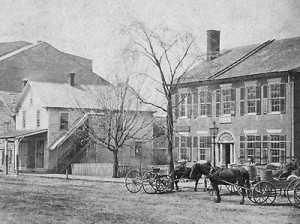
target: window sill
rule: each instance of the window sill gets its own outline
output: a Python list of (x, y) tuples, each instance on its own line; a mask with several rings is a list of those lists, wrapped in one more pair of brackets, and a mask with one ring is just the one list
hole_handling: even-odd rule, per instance
[(266, 114), (270, 115), (281, 115), (283, 113), (279, 112), (271, 112)]

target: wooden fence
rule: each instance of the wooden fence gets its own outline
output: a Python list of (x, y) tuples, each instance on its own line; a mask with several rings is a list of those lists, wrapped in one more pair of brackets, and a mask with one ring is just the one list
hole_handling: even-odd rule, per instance
[[(72, 164), (72, 175), (89, 176), (108, 177), (112, 177), (113, 175), (113, 164), (111, 163), (74, 163), (76, 164)], [(131, 165), (119, 165), (118, 170), (118, 177), (125, 177), (127, 173), (131, 170), (140, 170), (139, 166)], [(149, 165), (147, 166), (142, 168), (142, 174), (153, 169), (151, 168), (160, 168), (160, 174), (168, 174), (168, 166), (166, 165)]]

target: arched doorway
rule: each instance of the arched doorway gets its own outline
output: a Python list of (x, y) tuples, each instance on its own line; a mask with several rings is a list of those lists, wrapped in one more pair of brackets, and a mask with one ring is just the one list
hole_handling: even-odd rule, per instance
[(216, 155), (217, 156), (216, 160), (218, 165), (224, 165), (228, 168), (228, 164), (232, 164), (236, 163), (237, 156), (235, 150), (235, 144), (234, 146), (235, 141), (234, 137), (232, 133), (228, 131), (224, 131), (218, 135), (217, 140), (218, 149)]

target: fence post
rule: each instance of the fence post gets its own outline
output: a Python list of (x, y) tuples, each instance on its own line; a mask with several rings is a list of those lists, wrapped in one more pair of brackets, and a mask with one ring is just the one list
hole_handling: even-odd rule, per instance
[(66, 179), (68, 179), (68, 167), (66, 170)]

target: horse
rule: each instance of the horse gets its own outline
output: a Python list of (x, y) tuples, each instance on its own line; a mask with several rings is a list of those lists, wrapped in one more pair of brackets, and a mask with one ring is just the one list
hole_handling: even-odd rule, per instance
[(273, 170), (273, 176), (278, 178), (279, 179), (287, 179), (287, 177), (293, 174), (297, 174), (295, 175), (299, 176), (300, 168), (297, 162), (292, 161), (292, 162), (289, 163), (284, 165), (280, 168), (276, 170)]
[(248, 189), (250, 188), (250, 176), (248, 171), (244, 168), (236, 168), (224, 169), (217, 167), (212, 167), (207, 176), (209, 179), (213, 188), (213, 189), (216, 193), (217, 198), (214, 203), (220, 203), (221, 201), (220, 193), (218, 185), (223, 185), (238, 184), (238, 186), (242, 187), (242, 197), (240, 203), (240, 204), (244, 204), (244, 199), (246, 192), (244, 186)]
[[(194, 191), (197, 191), (197, 187), (199, 179), (203, 176), (201, 175), (203, 175), (207, 176), (212, 167), (210, 162), (205, 162), (207, 163), (197, 163), (193, 164), (192, 168), (191, 169), (190, 175), (190, 179), (192, 179), (196, 180)], [(207, 183), (205, 178), (204, 182), (205, 188), (204, 188), (206, 191), (207, 187)]]
[(200, 178), (201, 178), (201, 174), (200, 177), (196, 176), (197, 177), (191, 178), (190, 177), (190, 175), (192, 168), (194, 165), (191, 167), (187, 167), (185, 162), (179, 164), (174, 167), (174, 172), (173, 170), (172, 176), (174, 179), (175, 186), (177, 191), (179, 190), (178, 183), (181, 178), (191, 179), (194, 179), (195, 181), (195, 185), (194, 190), (197, 191), (197, 186)]

